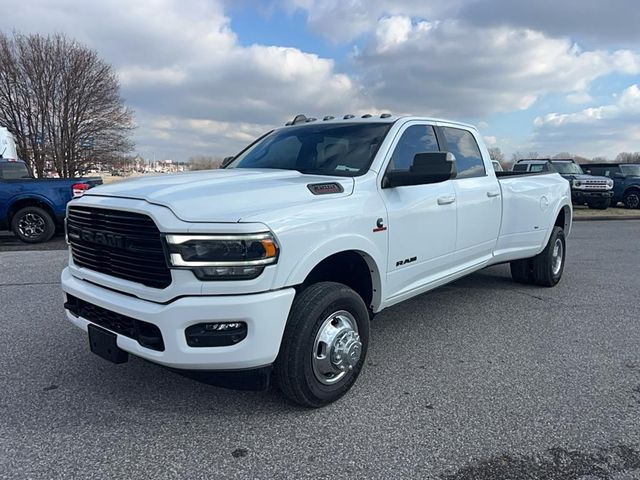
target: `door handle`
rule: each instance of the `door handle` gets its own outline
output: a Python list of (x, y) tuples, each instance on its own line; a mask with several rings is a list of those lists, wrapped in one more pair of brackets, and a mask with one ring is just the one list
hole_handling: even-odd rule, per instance
[(456, 199), (455, 195), (448, 195), (446, 196), (438, 197), (437, 201), (438, 205), (445, 205), (449, 204), (454, 203)]
[(486, 196), (490, 198), (500, 196), (500, 191), (488, 191)]

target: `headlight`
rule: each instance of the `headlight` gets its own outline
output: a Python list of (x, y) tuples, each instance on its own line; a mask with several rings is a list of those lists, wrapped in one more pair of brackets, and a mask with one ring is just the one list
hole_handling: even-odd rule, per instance
[(578, 180), (573, 180), (573, 182), (572, 182), (574, 187), (580, 187), (582, 186), (582, 182)]
[(613, 180), (609, 179), (608, 179), (606, 183), (607, 187), (611, 189), (612, 187), (613, 189), (614, 184)]
[(271, 233), (256, 233), (258, 234), (234, 235), (166, 235), (171, 265), (175, 268), (191, 269), (200, 280), (240, 280), (253, 279), (260, 275), (266, 266), (277, 262), (279, 251), (277, 243)]

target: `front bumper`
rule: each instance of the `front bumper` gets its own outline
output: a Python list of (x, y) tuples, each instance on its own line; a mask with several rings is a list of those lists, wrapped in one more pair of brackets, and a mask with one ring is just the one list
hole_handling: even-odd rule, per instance
[[(144, 359), (171, 368), (183, 370), (239, 370), (265, 366), (273, 363), (277, 356), (289, 312), (295, 293), (293, 288), (247, 295), (197, 296), (182, 297), (166, 304), (151, 302), (113, 291), (74, 277), (66, 267), (61, 274), (62, 289), (68, 294), (113, 312), (158, 326), (164, 342), (164, 351), (158, 351), (141, 346), (138, 341), (121, 334), (117, 334), (117, 344), (119, 348)], [(188, 347), (185, 336), (185, 329), (191, 325), (205, 322), (247, 322), (247, 337), (235, 345), (220, 347)], [(73, 324), (86, 331), (89, 321), (66, 310), (67, 317)]]
[(613, 191), (600, 191), (578, 190), (572, 190), (572, 202), (585, 202), (589, 200), (598, 199), (605, 199), (613, 197)]

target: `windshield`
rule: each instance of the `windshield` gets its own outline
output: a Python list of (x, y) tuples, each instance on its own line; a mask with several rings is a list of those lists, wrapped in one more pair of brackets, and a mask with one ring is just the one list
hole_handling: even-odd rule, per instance
[(260, 168), (296, 170), (302, 173), (353, 177), (364, 174), (368, 170), (377, 151), (392, 123), (369, 123), (363, 124), (349, 123), (347, 124), (308, 124), (286, 128), (272, 132), (257, 141), (241, 152), (226, 168)]
[(578, 164), (571, 162), (552, 162), (553, 165), (556, 171), (561, 174), (583, 174), (582, 170)]
[(631, 165), (620, 165), (623, 174), (629, 176), (640, 176), (640, 164), (635, 164)]
[(0, 179), (9, 180), (23, 179), (27, 179), (32, 178), (30, 173), (25, 163), (19, 162), (2, 162), (0, 165)]

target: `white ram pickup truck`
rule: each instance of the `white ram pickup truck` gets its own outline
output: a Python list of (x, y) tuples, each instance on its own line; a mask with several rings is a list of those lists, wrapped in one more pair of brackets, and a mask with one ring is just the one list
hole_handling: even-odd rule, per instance
[(118, 364), (127, 360), (129, 353), (203, 381), (235, 388), (266, 388), (273, 377), (286, 397), (304, 406), (319, 407), (342, 397), (353, 385), (363, 367), (369, 343), (369, 320), (383, 309), (494, 264), (510, 262), (514, 281), (552, 287), (562, 276), (572, 216), (570, 184), (556, 173), (495, 172), (486, 147), (475, 127), (457, 122), (385, 115), (316, 120), (298, 116), (295, 120), (262, 136), (218, 170), (142, 178), (95, 188), (69, 203), (66, 226), (70, 252), (69, 265), (61, 274), (68, 320), (88, 333), (91, 351)]

